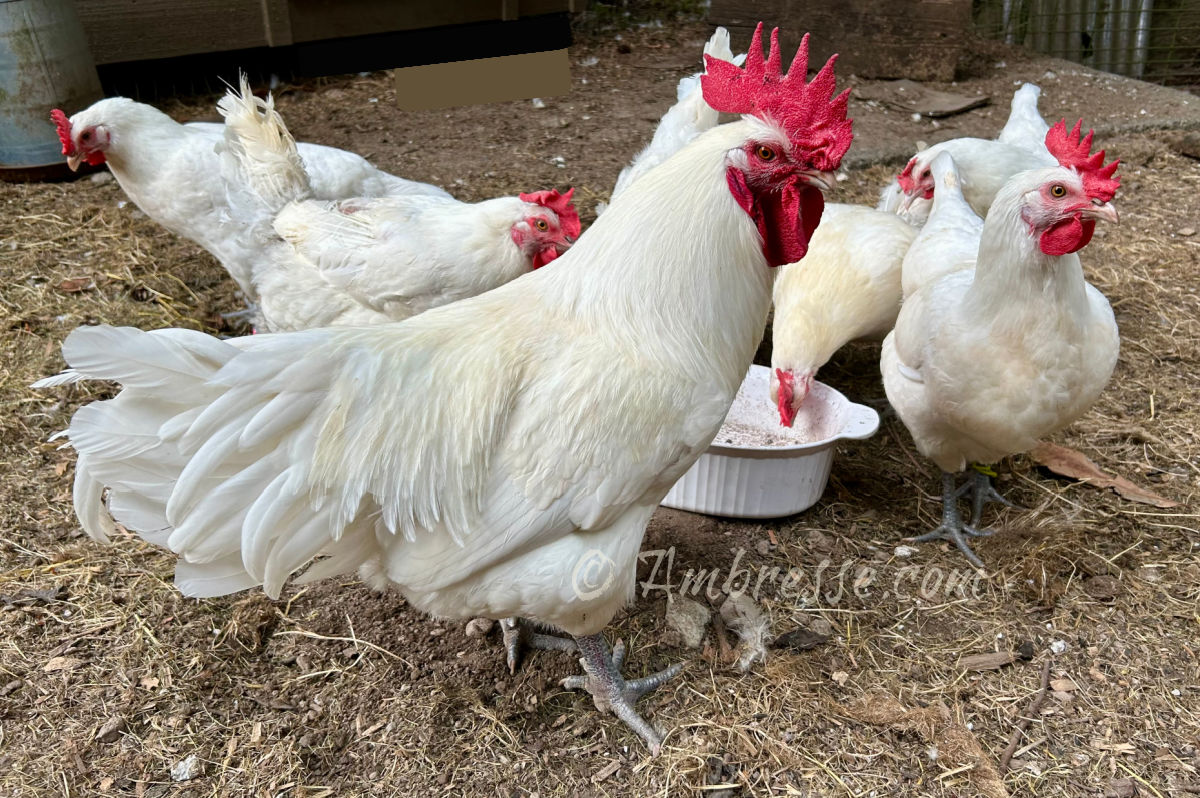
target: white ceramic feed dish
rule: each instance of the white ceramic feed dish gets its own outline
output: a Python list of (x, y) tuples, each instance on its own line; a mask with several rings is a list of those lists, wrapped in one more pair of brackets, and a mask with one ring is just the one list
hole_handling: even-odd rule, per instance
[(872, 408), (851, 402), (837, 390), (815, 381), (791, 428), (781, 426), (777, 409), (769, 399), (769, 368), (755, 365), (750, 368), (720, 431), (708, 449), (670, 490), (662, 502), (663, 506), (717, 516), (753, 518), (772, 518), (795, 514), (815, 504), (824, 491), (831, 468), (836, 441), (843, 439), (865, 439), (877, 432), (879, 416)]

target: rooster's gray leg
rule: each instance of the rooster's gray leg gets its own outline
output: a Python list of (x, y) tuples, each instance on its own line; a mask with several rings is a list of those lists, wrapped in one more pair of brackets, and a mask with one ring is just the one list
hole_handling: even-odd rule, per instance
[(580, 661), (587, 675), (568, 677), (561, 682), (566, 689), (585, 689), (590, 691), (597, 709), (614, 713), (644, 740), (653, 755), (658, 755), (662, 742), (662, 735), (640, 716), (633, 706), (639, 697), (662, 685), (681, 671), (683, 666), (679, 663), (650, 676), (628, 682), (619, 674), (625, 658), (625, 645), (618, 639), (610, 656), (602, 634), (574, 638), (582, 657)]
[(973, 466), (971, 472), (969, 485), (972, 496), (972, 516), (971, 527), (978, 527), (980, 523), (984, 506), (988, 503), (998, 503), (1007, 507), (1014, 507), (1014, 504), (996, 491), (991, 481), (993, 474), (987, 467)]
[(575, 642), (570, 639), (540, 633), (526, 620), (515, 617), (501, 619), (500, 624), (510, 674), (514, 674), (522, 661), (524, 649), (530, 648), (534, 649), (573, 652), (577, 650)]
[[(985, 537), (993, 534), (994, 530), (981, 529), (962, 523), (957, 504), (958, 498), (975, 483), (970, 481), (961, 489), (955, 487), (953, 475), (944, 471), (942, 476), (943, 488), (943, 516), (941, 525), (931, 532), (912, 539), (914, 543), (927, 542), (933, 540), (947, 540), (953, 542), (958, 548), (976, 568), (983, 569), (984, 565), (971, 549), (967, 541), (967, 537)], [(986, 479), (986, 475), (979, 474)]]

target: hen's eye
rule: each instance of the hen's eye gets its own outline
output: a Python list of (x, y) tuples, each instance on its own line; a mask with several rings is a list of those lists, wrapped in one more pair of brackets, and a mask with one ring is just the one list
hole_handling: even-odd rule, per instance
[(1065, 196), (1067, 192), (1064, 186), (1056, 184), (1051, 187), (1050, 192), (1053, 197), (1057, 198), (1061, 198)]
[(542, 232), (548, 231), (549, 225), (546, 220), (542, 219), (538, 219), (535, 223), (536, 229)]
[(85, 141), (89, 140), (91, 136), (91, 132), (89, 131), (85, 131), (81, 136), (81, 140)]
[(759, 145), (756, 150), (756, 154), (759, 159), (763, 161), (773, 161), (776, 157), (776, 153), (774, 149), (765, 145)]

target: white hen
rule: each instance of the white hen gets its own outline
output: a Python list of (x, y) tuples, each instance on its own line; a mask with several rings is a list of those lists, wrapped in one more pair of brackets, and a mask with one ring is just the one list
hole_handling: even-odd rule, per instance
[(230, 90), (217, 106), (227, 121), (221, 163), (231, 190), (231, 206), (248, 197), (255, 204), (238, 215), (262, 221), (252, 231), (262, 242), (251, 280), (259, 302), (260, 326), (268, 331), (290, 331), (322, 326), (351, 326), (401, 320), (435, 307), (485, 292), (554, 260), (580, 234), (580, 220), (570, 200), (572, 192), (544, 191), (468, 204), (447, 195), (344, 199), (328, 203), (314, 199), (306, 171), (287, 128), (271, 102), (254, 97), (243, 80), (240, 93)]
[[(955, 489), (954, 475), (973, 463), (987, 464), (1031, 448), (1042, 437), (1070, 424), (1090, 407), (1108, 381), (1116, 362), (1119, 340), (1113, 313), (1105, 297), (1085, 280), (1077, 252), (1089, 242), (1097, 219), (1117, 221), (1117, 212), (1109, 202), (1117, 189), (1116, 162), (1103, 167), (1103, 151), (1089, 157), (1091, 133), (1080, 142), (1080, 124), (1069, 135), (1062, 121), (1047, 134), (1046, 144), (1063, 165), (1015, 174), (999, 192), (984, 225), (975, 269), (954, 272), (924, 285), (905, 301), (894, 331), (885, 339), (880, 365), (889, 400), (912, 435), (918, 449), (943, 471), (943, 522), (936, 530), (916, 540), (949, 539), (978, 567), (983, 566), (967, 543), (967, 537), (990, 534), (978, 528), (983, 505), (988, 500), (1001, 500), (982, 471), (975, 471), (963, 490)], [(970, 525), (961, 522), (956, 501), (965, 490), (973, 490), (974, 512)]]
[(1009, 118), (998, 140), (967, 137), (953, 139), (934, 145), (914, 155), (895, 180), (904, 195), (898, 207), (903, 210), (920, 201), (932, 199), (934, 192), (934, 182), (930, 167), (939, 153), (948, 152), (953, 156), (958, 170), (963, 195), (978, 216), (985, 216), (996, 194), (1011, 176), (1021, 171), (1057, 165), (1057, 161), (1041, 142), (1047, 129), (1042, 121), (1042, 138), (1033, 138), (1037, 120), (1041, 121), (1035, 105), (1041, 90), (1031, 84), (1024, 84), (1014, 95)]
[(189, 595), (217, 595), (260, 585), (276, 597), (291, 574), (324, 554), (303, 576), (306, 581), (366, 567), (370, 576), (400, 589), (415, 607), (443, 617), (527, 617), (575, 636), (588, 677), (567, 683), (589, 689), (598, 708), (613, 710), (657, 752), (662, 738), (635, 710), (632, 702), (666, 676), (626, 682), (619, 673), (623, 652), (608, 652), (600, 632), (633, 594), (638, 552), (647, 521), (667, 491), (704, 451), (722, 423), (761, 338), (776, 266), (801, 259), (824, 206), (821, 193), (851, 142), (847, 92), (835, 97), (832, 61), (806, 84), (807, 38), (783, 79), (775, 33), (769, 60), (762, 56), (760, 25), (744, 70), (710, 58), (703, 88), (709, 105), (743, 118), (712, 129), (632, 185), (553, 268), (543, 269), (484, 294), (397, 323), (363, 328), (332, 328), (221, 341), (194, 331), (80, 328), (63, 345), (71, 370), (41, 385), (102, 378), (123, 384), (118, 397), (78, 409), (67, 433), (77, 452), (74, 507), (87, 533), (103, 540), (117, 521), (178, 555), (175, 585)]
[(949, 152), (941, 152), (931, 163), (931, 172), (937, 188), (932, 199), (928, 218), (905, 255), (901, 271), (903, 296), (907, 298), (926, 283), (934, 282), (951, 272), (974, 267), (984, 223), (964, 200), (955, 161)]
[(997, 137), (997, 141), (1024, 149), (1040, 157), (1045, 148), (1044, 141), (1049, 128), (1038, 109), (1038, 102), (1041, 92), (1040, 86), (1030, 83), (1024, 83), (1014, 93), (1011, 101), (1010, 114), (1003, 129)]
[[(124, 192), (147, 216), (176, 234), (191, 239), (218, 259), (250, 299), (253, 294), (250, 279), (253, 264), (260, 254), (259, 243), (242, 235), (240, 229), (254, 219), (230, 219), (226, 187), (221, 177), (216, 146), (223, 138), (224, 125), (211, 123), (180, 123), (153, 107), (121, 96), (102, 100), (68, 118), (58, 109), (51, 114), (72, 170), (83, 160), (93, 165), (106, 163)], [(359, 196), (447, 195), (441, 188), (396, 177), (378, 169), (354, 153), (320, 145), (300, 143), (297, 150), (309, 177), (313, 197), (328, 199)]]
[(901, 303), (901, 264), (918, 231), (895, 215), (863, 206), (828, 204), (803, 262), (782, 267), (774, 288), (770, 392), (784, 426), (791, 426), (797, 412), (808, 393), (817, 372), (842, 345), (859, 338), (881, 337), (893, 328)]

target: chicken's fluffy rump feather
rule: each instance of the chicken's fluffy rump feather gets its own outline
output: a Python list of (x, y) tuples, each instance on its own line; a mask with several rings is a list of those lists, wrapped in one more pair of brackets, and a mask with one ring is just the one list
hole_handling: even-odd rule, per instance
[(1040, 86), (1030, 83), (1023, 83), (1014, 93), (1011, 101), (1010, 114), (1004, 127), (997, 137), (996, 141), (1024, 149), (1040, 157), (1045, 148), (1044, 141), (1050, 127), (1038, 112), (1038, 102), (1041, 92)]

